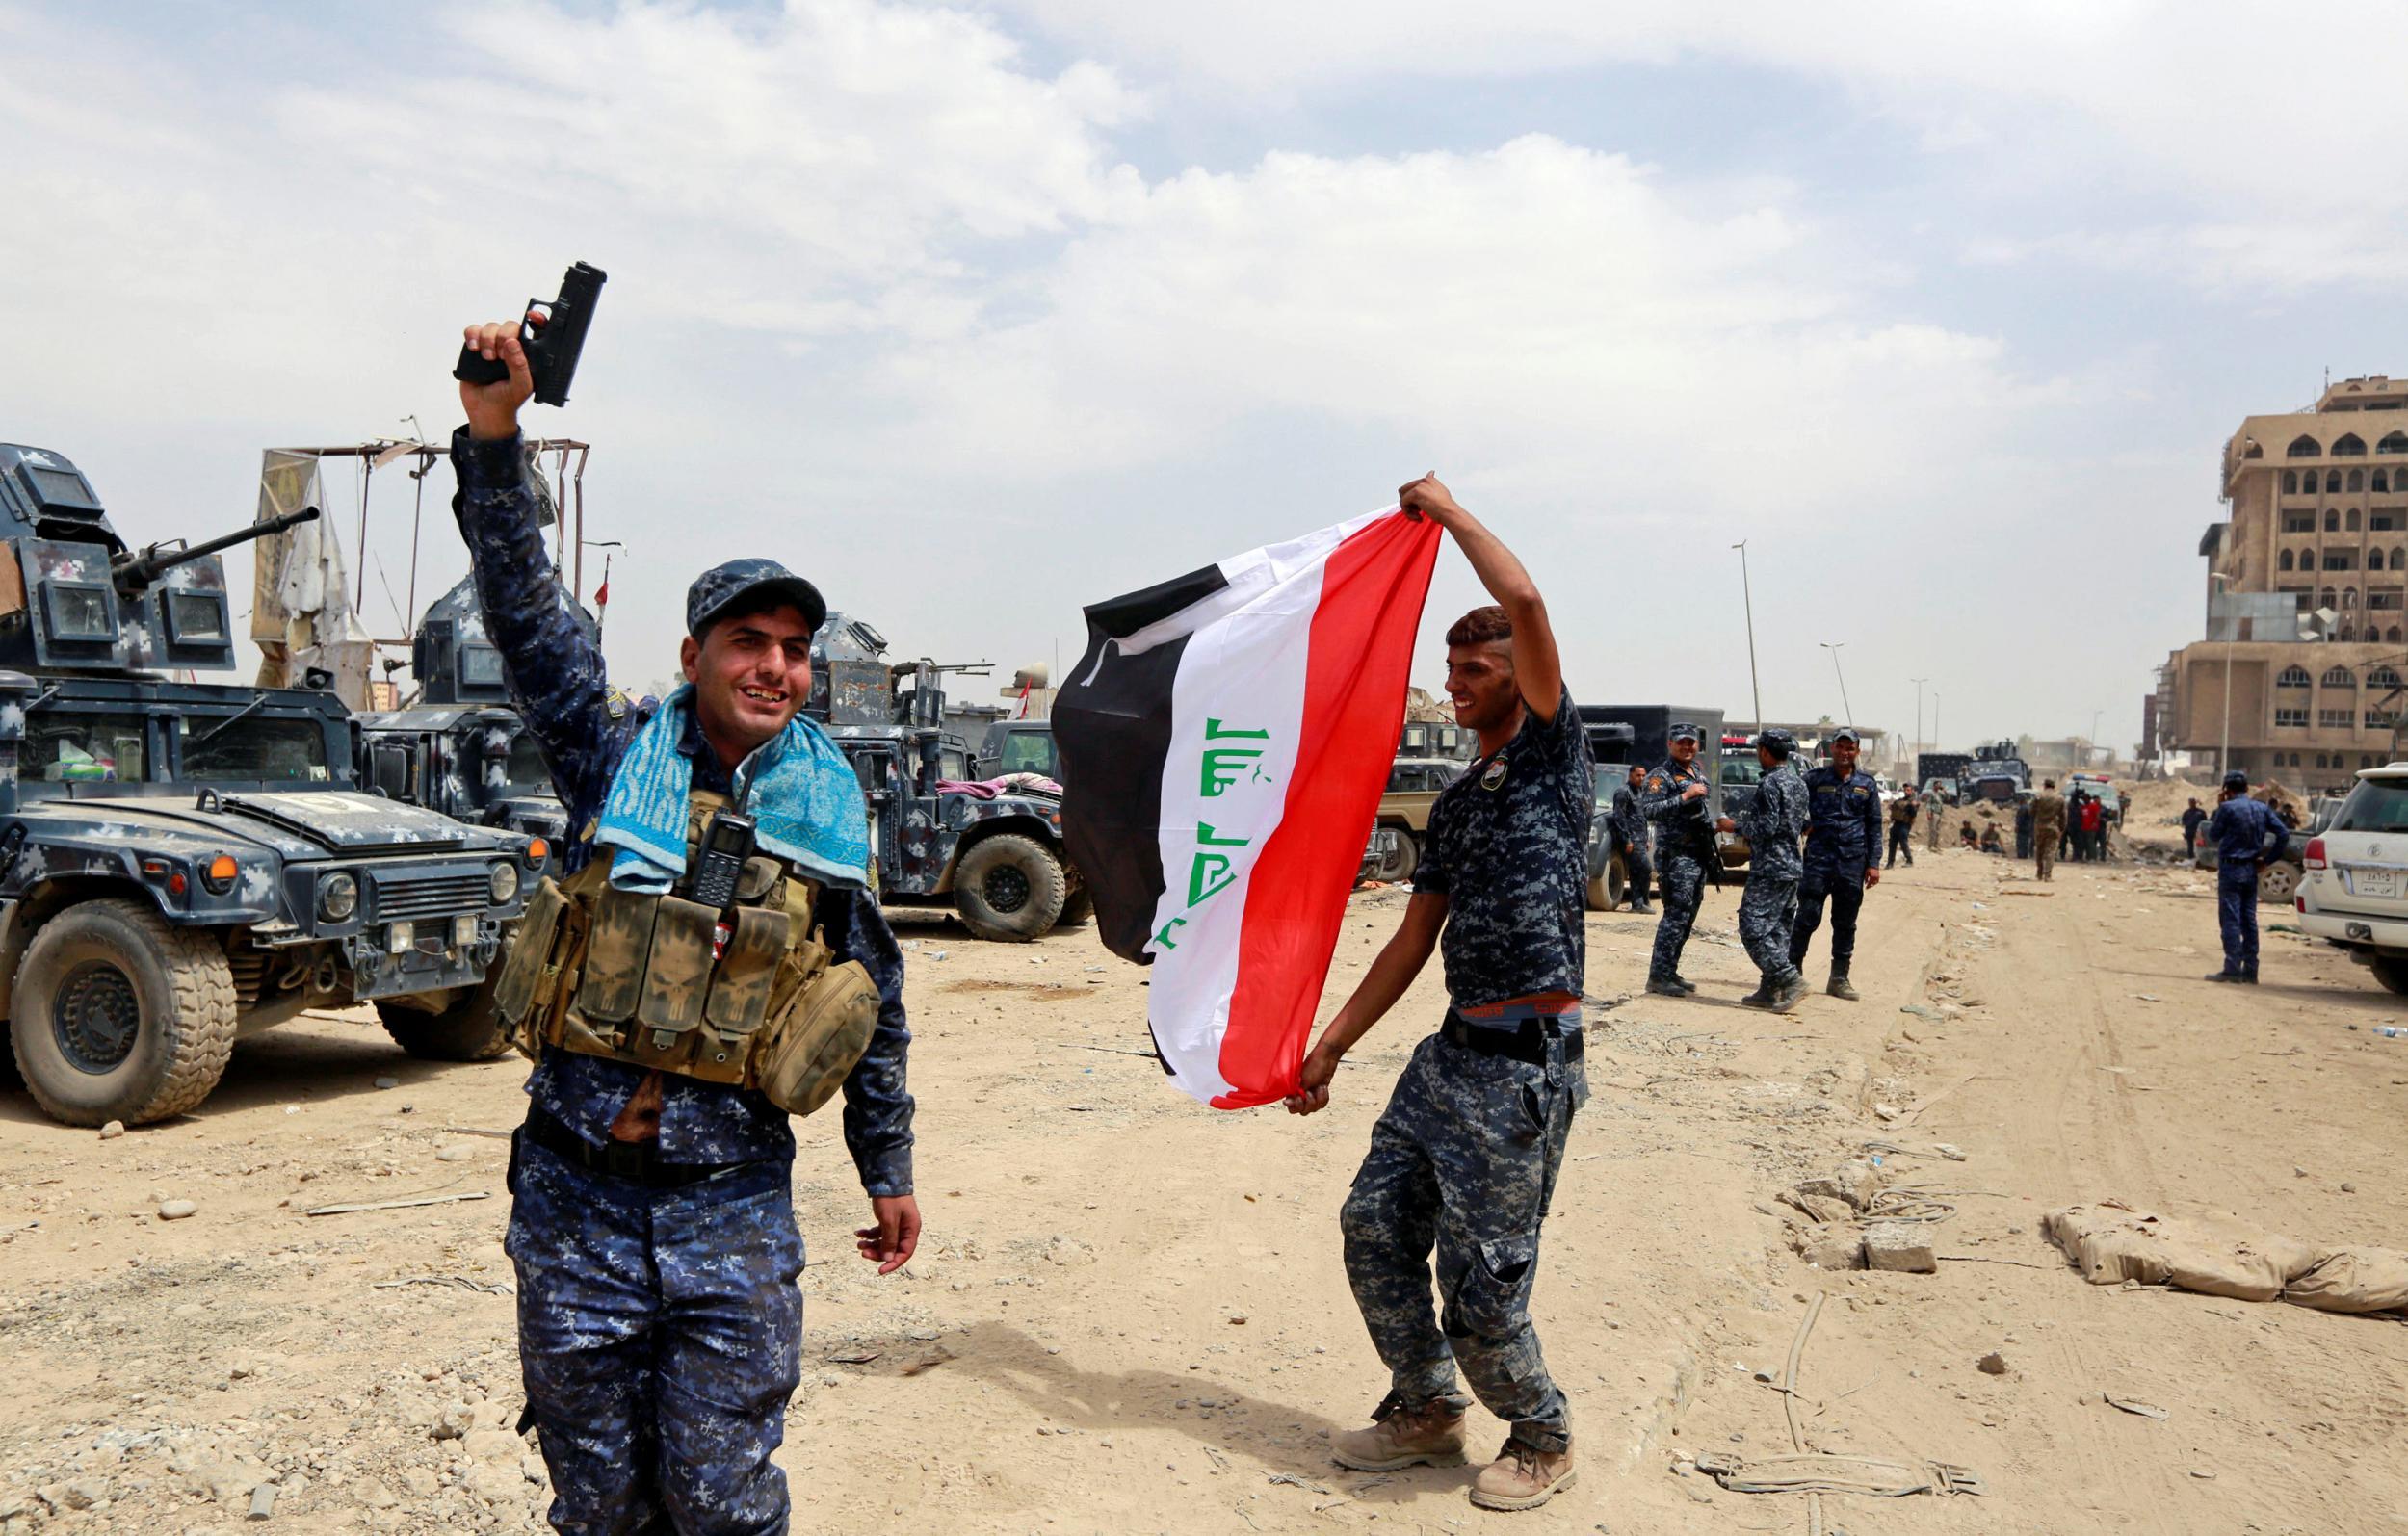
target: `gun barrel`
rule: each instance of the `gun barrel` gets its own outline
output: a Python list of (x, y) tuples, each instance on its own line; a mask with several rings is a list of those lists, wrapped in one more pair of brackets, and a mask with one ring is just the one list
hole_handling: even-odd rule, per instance
[(198, 544), (163, 552), (156, 544), (140, 553), (119, 555), (112, 563), (117, 586), (129, 592), (142, 589), (167, 571), (220, 551), (317, 520), (322, 513), (315, 506), (263, 521)]

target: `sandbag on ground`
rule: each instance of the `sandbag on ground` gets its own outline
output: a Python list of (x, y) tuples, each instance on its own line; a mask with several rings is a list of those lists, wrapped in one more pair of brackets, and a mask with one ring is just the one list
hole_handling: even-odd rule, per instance
[(2324, 1255), (2303, 1274), (2294, 1277), (2287, 1286), (2282, 1299), (2300, 1305), (2335, 1313), (2365, 1314), (2408, 1310), (2408, 1253), (2379, 1249), (2341, 1249)]
[(2167, 1220), (2113, 1201), (2052, 1211), (2044, 1219), (2045, 1232), (2092, 1284), (2108, 1285), (2132, 1281), (2252, 1301), (2275, 1300), (2294, 1278), (2311, 1270), (2320, 1256), (2316, 1250), (2280, 1235), (2258, 1233), (2233, 1223), (2211, 1219)]

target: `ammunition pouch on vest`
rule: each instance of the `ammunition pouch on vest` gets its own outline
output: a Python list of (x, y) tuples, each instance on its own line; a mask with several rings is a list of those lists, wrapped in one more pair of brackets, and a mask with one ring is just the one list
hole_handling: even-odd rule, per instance
[[(781, 860), (758, 853), (745, 864), (733, 907), (725, 915), (672, 893), (646, 895), (609, 884), (609, 849), (596, 849), (596, 857), (563, 883), (546, 877), (531, 899), (495, 985), (495, 1002), (520, 1049), (533, 1057), (543, 1044), (710, 1081), (757, 1089), (789, 1113), (809, 1114), (829, 1098), (864, 1054), (877, 1026), (880, 997), (865, 967), (853, 960), (835, 964), (817, 919), (818, 882), (792, 877)], [(695, 791), (691, 796), (686, 868), (696, 868), (703, 830), (724, 797)]]

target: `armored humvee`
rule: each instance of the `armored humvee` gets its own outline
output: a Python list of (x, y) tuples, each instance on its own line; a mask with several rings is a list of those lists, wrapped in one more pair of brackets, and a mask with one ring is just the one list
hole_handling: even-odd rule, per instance
[(359, 789), (350, 711), (326, 690), (175, 682), (151, 669), (231, 668), (235, 660), (223, 569), (214, 551), (315, 516), (307, 510), (196, 546), (128, 551), (81, 471), (55, 452), (0, 444), (0, 997), (15, 1067), (44, 1111), (68, 1124), (154, 1121), (195, 1107), (218, 1082), (235, 1037), (281, 1024), (308, 1006), (378, 1002), (395, 1039), (416, 1054), (450, 1055), (438, 1015), (393, 1007), (404, 997), (471, 993), (482, 980), (543, 858), (526, 836), (472, 826)]
[(1062, 848), (1060, 797), (1026, 789), (986, 795), (938, 787), (969, 769), (969, 744), (944, 729), (943, 668), (926, 661), (888, 664), (886, 638), (864, 621), (832, 612), (812, 639), (813, 682), (806, 713), (823, 725), (851, 762), (869, 803), (880, 899), (891, 906), (952, 906), (974, 934), (983, 939), (1026, 942), (1091, 913), (1091, 899)]
[(507, 828), (557, 842), (567, 834), (566, 818), (538, 745), (510, 703), (497, 652), (486, 638), (472, 578), (466, 578), (427, 610), (412, 638), (412, 671), (419, 689), (404, 709), (360, 715), (359, 774), (363, 784), (396, 801), (422, 806), (473, 824)]

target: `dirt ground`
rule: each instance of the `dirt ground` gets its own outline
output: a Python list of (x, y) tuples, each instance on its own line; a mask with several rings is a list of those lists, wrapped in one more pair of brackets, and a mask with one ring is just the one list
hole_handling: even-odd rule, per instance
[[(1484, 1515), (1464, 1501), (1470, 1470), (1349, 1474), (1328, 1461), (1326, 1437), (1361, 1421), (1385, 1386), (1344, 1285), (1335, 1215), (1391, 1078), (1441, 1006), (1436, 967), (1341, 1074), (1329, 1113), (1211, 1112), (1169, 1090), (1143, 1048), (1141, 976), (1078, 929), (1029, 948), (979, 945), (947, 922), (907, 924), (925, 1246), (907, 1271), (879, 1281), (845, 1240), (865, 1211), (831, 1113), (802, 1127), (797, 1203), (807, 1244), (805, 1365), (784, 1448), (801, 1529), (967, 1532), (1807, 1531), (1804, 1496), (1726, 1493), (1684, 1467), (1698, 1453), (1788, 1451), (1779, 1373), (1813, 1297), (1827, 1298), (1804, 1349), (1794, 1402), (1811, 1447), (1972, 1468), (1985, 1496), (1823, 1499), (1824, 1528), (1857, 1536), (2044, 1532), (2377, 1532), (2408, 1529), (2408, 1335), (2399, 1322), (2083, 1283), (2035, 1230), (2050, 1206), (2112, 1197), (2171, 1212), (2224, 1211), (2312, 1241), (2408, 1245), (2399, 1125), (2408, 1105), (2408, 1044), (2371, 1033), (2401, 1011), (2357, 969), (2283, 932), (2268, 934), (2262, 988), (2212, 987), (2213, 893), (2202, 876), (2150, 865), (2065, 866), (2042, 888), (1999, 858), (1922, 851), (1868, 898), (1854, 1004), (1818, 996), (1788, 1019), (1737, 1007), (1752, 977), (1731, 933), (1736, 889), (1713, 894), (1686, 970), (1704, 991), (1682, 1003), (1638, 995), (1653, 922), (1619, 913), (1590, 919), (1589, 1105), (1575, 1126), (1534, 1305), (1551, 1365), (1572, 1397), (1582, 1481), (1537, 1515)], [(110, 1140), (45, 1123), (19, 1090), (0, 1100), (0, 1531), (539, 1530), (542, 1467), (520, 1439), (503, 1172), (524, 1068), (412, 1063), (369, 1022), (325, 1017), (242, 1043), (222, 1089), (196, 1114)], [(1792, 1252), (1774, 1192), (1877, 1141), (1886, 1172), (1954, 1208), (1933, 1232), (1938, 1274), (1823, 1272)], [(1357, 896), (1331, 981), (1333, 1006), (1398, 918), (1400, 895)], [(315, 1217), (306, 1209), (436, 1194), (484, 1198)], [(1503, 1427), (1475, 1412), (1475, 1451), (1493, 1450)], [(2162, 1420), (2117, 1411), (2102, 1393), (2159, 1406)], [(260, 1488), (275, 1489), (270, 1519), (246, 1521)]]

